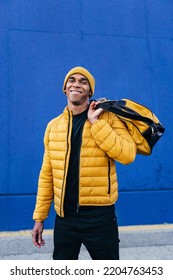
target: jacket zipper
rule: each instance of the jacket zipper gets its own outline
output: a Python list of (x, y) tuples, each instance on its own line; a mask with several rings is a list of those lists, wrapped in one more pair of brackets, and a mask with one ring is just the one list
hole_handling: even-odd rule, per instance
[(78, 188), (77, 199), (76, 212), (77, 213), (78, 213), (80, 205), (79, 204), (79, 194), (80, 190), (79, 192), (80, 184), (80, 175), (79, 177), (80, 171), (80, 154), (79, 152), (79, 156), (78, 169)]
[(78, 197), (77, 204), (76, 213), (78, 213), (80, 206), (79, 200), (80, 194), (80, 166), (81, 152), (82, 142), (83, 136), (82, 138), (83, 134), (83, 131), (86, 124), (86, 121), (85, 121), (82, 128), (81, 135), (81, 142), (79, 156), (78, 166), (79, 164), (78, 169), (78, 180), (79, 178), (78, 183), (79, 181), (78, 188)]
[(62, 187), (61, 201), (60, 208), (60, 216), (62, 216), (63, 218), (64, 214), (64, 209), (63, 211), (64, 204), (65, 188), (66, 179), (67, 169), (68, 169), (67, 166), (67, 159), (69, 148), (69, 141), (70, 125), (70, 113), (68, 109), (68, 123), (67, 138), (67, 146), (65, 158), (65, 167), (63, 180)]
[(79, 177), (80, 171), (80, 161), (81, 155), (80, 157), (81, 152), (82, 142), (83, 136), (82, 138), (83, 131), (85, 124), (86, 123), (84, 123), (81, 134), (81, 142), (79, 155), (78, 168), (78, 198), (76, 208), (76, 213), (78, 213), (80, 206), (79, 202), (80, 188), (80, 175)]
[(111, 189), (110, 176), (110, 159), (108, 159), (108, 194), (110, 194)]

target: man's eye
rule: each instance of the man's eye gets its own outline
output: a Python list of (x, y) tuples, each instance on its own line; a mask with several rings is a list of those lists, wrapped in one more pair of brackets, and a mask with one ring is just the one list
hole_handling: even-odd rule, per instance
[(70, 82), (74, 82), (74, 79), (73, 78), (69, 78), (68, 82), (69, 81)]
[(87, 83), (87, 81), (83, 80), (81, 83), (84, 85), (88, 84)]

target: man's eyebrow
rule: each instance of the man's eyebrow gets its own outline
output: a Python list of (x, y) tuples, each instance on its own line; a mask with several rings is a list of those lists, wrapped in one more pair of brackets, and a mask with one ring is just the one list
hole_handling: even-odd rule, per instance
[[(83, 80), (87, 81), (89, 80), (85, 77), (83, 77), (79, 79), (82, 81), (85, 81)], [(76, 78), (72, 75), (73, 76), (69, 76), (69, 80), (70, 78), (74, 79)]]
[(85, 77), (80, 78), (86, 80), (88, 79)]
[(88, 81), (88, 79), (84, 77), (83, 76), (80, 80), (84, 81), (82, 80), (87, 81)]

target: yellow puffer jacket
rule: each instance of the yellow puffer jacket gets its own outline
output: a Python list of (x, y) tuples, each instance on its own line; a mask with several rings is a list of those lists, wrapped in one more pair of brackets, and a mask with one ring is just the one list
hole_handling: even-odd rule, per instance
[[(114, 204), (118, 197), (118, 188), (116, 170), (114, 160), (125, 164), (129, 164), (135, 159), (136, 153), (136, 146), (123, 122), (111, 112), (103, 112), (99, 119), (92, 124), (87, 120), (84, 125), (82, 137), (82, 141), (80, 154), (79, 183), (79, 205), (86, 206), (102, 206)], [(33, 219), (37, 221), (42, 221), (47, 218), (52, 201), (54, 198), (54, 206), (56, 211), (60, 216), (64, 217), (64, 212), (63, 208), (65, 192), (66, 180), (71, 148), (72, 114), (66, 107), (63, 113), (48, 124), (45, 134), (44, 140), (45, 150), (42, 167), (40, 173), (38, 187), (37, 200), (35, 209)]]

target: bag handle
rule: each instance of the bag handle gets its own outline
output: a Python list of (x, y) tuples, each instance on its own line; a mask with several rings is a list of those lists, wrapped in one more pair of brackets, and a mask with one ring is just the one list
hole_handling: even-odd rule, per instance
[[(117, 101), (106, 101), (99, 103), (97, 106), (97, 108), (101, 108), (107, 111), (113, 112), (114, 113), (118, 115), (126, 118), (130, 118), (130, 119), (142, 121), (151, 124), (156, 124), (152, 120), (146, 117), (144, 117), (137, 113), (131, 109), (129, 108), (127, 109), (125, 106), (121, 105), (118, 104)], [(129, 112), (127, 112), (128, 109)]]

